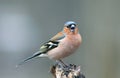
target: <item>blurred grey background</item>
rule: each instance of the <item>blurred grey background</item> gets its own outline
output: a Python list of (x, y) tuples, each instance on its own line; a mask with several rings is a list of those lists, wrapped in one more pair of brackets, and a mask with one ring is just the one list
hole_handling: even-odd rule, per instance
[(39, 50), (40, 45), (42, 44), (49, 39), (59, 31), (61, 31), (65, 22), (71, 20), (76, 21), (79, 25), (79, 29), (83, 39), (83, 41), (80, 48), (79, 48), (75, 54), (63, 60), (69, 63), (73, 63), (79, 65), (81, 65), (81, 71), (85, 74), (86, 78), (120, 78), (120, 60), (119, 62), (120, 56), (120, 0), (0, 0), (0, 78), (52, 78), (52, 76), (49, 72), (49, 70), (50, 66), (54, 64), (54, 61), (52, 61), (46, 58), (38, 59), (34, 59), (27, 63), (17, 68), (15, 68), (16, 64), (20, 62), (27, 57), (31, 55), (35, 52)]

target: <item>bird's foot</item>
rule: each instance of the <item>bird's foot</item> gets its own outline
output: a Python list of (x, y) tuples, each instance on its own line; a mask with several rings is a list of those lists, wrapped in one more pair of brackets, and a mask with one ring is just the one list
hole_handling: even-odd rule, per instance
[[(80, 69), (80, 67), (73, 64), (68, 64), (64, 65), (60, 63), (62, 62), (57, 62), (55, 66), (56, 67), (57, 65), (57, 69), (58, 67), (61, 71), (62, 69), (64, 73), (63, 74), (67, 76), (68, 76), (69, 73), (79, 69)], [(81, 70), (79, 70), (79, 71), (80, 71)]]

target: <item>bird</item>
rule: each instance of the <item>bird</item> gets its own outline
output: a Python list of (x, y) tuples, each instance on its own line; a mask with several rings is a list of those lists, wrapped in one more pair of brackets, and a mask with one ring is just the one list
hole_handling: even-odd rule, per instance
[(23, 64), (33, 58), (38, 57), (46, 57), (50, 59), (58, 61), (64, 64), (66, 64), (61, 60), (67, 57), (68, 56), (69, 56), (75, 52), (76, 52), (76, 51), (79, 47), (82, 41), (82, 38), (79, 32), (78, 25), (77, 26), (76, 22), (72, 21), (69, 21), (65, 23), (62, 31), (61, 31), (54, 36), (46, 42), (43, 44), (41, 46), (39, 50), (39, 51), (36, 52), (31, 56), (19, 63), (17, 66), (18, 68), (18, 66)]

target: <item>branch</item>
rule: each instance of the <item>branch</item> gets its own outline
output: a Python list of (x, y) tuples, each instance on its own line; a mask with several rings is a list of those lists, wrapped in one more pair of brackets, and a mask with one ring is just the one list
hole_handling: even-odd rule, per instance
[(52, 66), (50, 71), (52, 74), (54, 78), (85, 78), (85, 76), (81, 73), (80, 68), (80, 66), (77, 66), (73, 64), (69, 64), (68, 66), (64, 67), (60, 64), (57, 64)]

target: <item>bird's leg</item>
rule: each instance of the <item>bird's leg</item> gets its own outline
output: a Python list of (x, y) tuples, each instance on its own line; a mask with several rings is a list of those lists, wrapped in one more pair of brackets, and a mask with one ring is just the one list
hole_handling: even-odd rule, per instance
[(59, 62), (61, 63), (66, 67), (69, 65), (65, 64), (60, 58)]
[(68, 67), (68, 65), (64, 63), (60, 58), (58, 61), (57, 59), (57, 63), (64, 68), (67, 67)]

